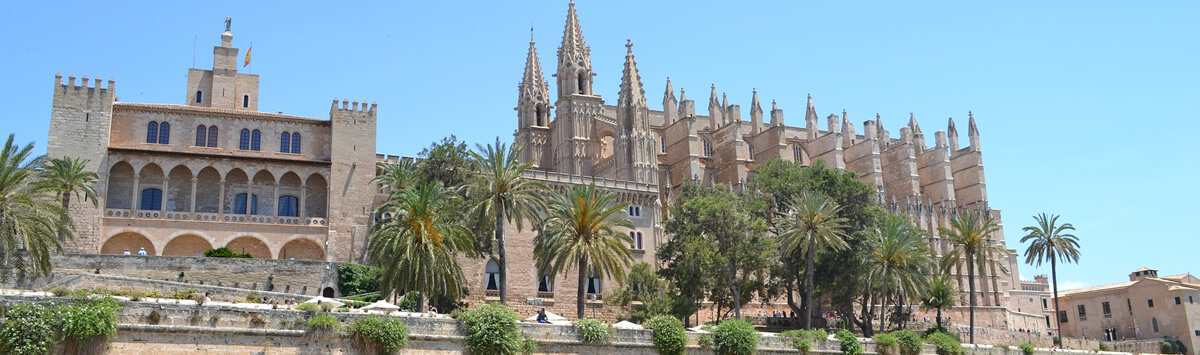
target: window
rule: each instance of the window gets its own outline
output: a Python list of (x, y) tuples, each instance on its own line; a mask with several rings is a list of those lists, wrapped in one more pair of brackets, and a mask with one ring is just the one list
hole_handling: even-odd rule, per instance
[(207, 127), (203, 125), (199, 125), (196, 129), (195, 140), (195, 146), (200, 147), (204, 147), (208, 144), (206, 143), (207, 137)]
[(250, 130), (245, 128), (241, 130), (239, 140), (239, 149), (244, 150), (248, 150), (250, 147), (249, 143), (250, 139)]
[(203, 92), (201, 91), (197, 91), (195, 97), (195, 102), (198, 103), (202, 103), (203, 96)]
[(280, 140), (280, 152), (285, 153), (289, 153), (291, 144), (290, 143), (290, 137), (291, 137), (290, 133), (285, 131), (285, 132), (281, 133)]
[(1087, 319), (1085, 305), (1077, 305), (1078, 316), (1079, 320), (1083, 321)]
[(1132, 315), (1132, 309), (1131, 300), (1129, 299), (1127, 299), (1127, 308), (1130, 314)]
[(632, 205), (628, 207), (628, 215), (632, 217), (639, 217), (640, 215), (640, 206)]
[(1048, 309), (1048, 300), (1044, 298), (1042, 300), (1041, 298), (1043, 309)]
[(499, 266), (495, 260), (489, 260), (485, 267), (485, 274), (486, 290), (493, 290), (498, 291), (500, 283), (499, 276)]
[(800, 144), (793, 144), (792, 148), (793, 152), (793, 158), (794, 162), (799, 163), (803, 163), (802, 158), (803, 160), (803, 153)]
[(1188, 296), (1189, 304), (1195, 303), (1194, 302), (1193, 296), (1190, 295)]
[(635, 244), (635, 249), (639, 250), (643, 250), (643, 238), (642, 231), (641, 233), (640, 231), (636, 233)]
[(1196, 336), (1200, 336), (1200, 330), (1197, 330), (1194, 332)]
[(256, 129), (251, 132), (251, 141), (250, 145), (251, 150), (257, 151), (261, 151), (261, 130)]
[(159, 133), (158, 144), (169, 144), (170, 130), (170, 124), (166, 122), (159, 123)]
[(1154, 332), (1157, 333), (1160, 331), (1159, 326), (1159, 324), (1156, 318), (1152, 318), (1152, 327)]
[(662, 153), (666, 153), (667, 151), (667, 143), (664, 137), (660, 136), (660, 152)]
[(1149, 308), (1153, 308), (1154, 307), (1154, 303), (1153, 299), (1148, 299), (1147, 302)]
[(754, 146), (752, 145), (747, 145), (749, 158), (750, 160), (754, 160), (754, 154), (755, 156), (754, 150)]
[(600, 295), (602, 291), (602, 284), (601, 280), (594, 270), (588, 274), (586, 293), (589, 295)]
[(214, 125), (210, 125), (208, 129), (208, 133), (207, 146), (210, 147), (217, 147), (218, 141), (217, 143), (218, 137), (218, 127)]
[(244, 95), (243, 100), (243, 106), (244, 108), (248, 108), (249, 102), (249, 97), (248, 95)]
[[(247, 193), (239, 193), (235, 196), (234, 207), (234, 214), (247, 214)], [(249, 214), (258, 214), (258, 199), (256, 194), (251, 194), (249, 200)]]
[(1105, 319), (1106, 318), (1112, 318), (1112, 314), (1110, 304), (1109, 302), (1102, 302), (1102, 311)]
[(1176, 296), (1175, 298), (1174, 296), (1174, 302), (1177, 306), (1178, 305), (1182, 304), (1181, 297)]
[(142, 190), (141, 195), (140, 210), (160, 210), (161, 206), (162, 190), (157, 188), (147, 188)]
[(703, 142), (703, 153), (705, 157), (709, 157), (711, 156), (713, 151), (712, 148), (711, 143), (709, 140), (705, 139)]
[(301, 153), (301, 135), (297, 132), (293, 132), (291, 136), (291, 153), (297, 154)]
[(279, 196), (278, 216), (295, 217), (299, 217), (298, 208), (299, 199), (295, 196), (289, 195)]
[(158, 143), (158, 121), (150, 121), (147, 125), (147, 130), (146, 143)]
[(544, 293), (548, 293), (553, 292), (553, 278), (546, 274), (539, 271), (538, 292)]
[(1067, 311), (1059, 311), (1058, 315), (1059, 321), (1059, 323), (1068, 323)]

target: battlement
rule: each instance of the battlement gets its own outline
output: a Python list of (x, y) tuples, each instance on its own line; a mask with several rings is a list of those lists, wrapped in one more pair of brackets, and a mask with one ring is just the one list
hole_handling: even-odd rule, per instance
[(72, 107), (92, 111), (109, 111), (115, 98), (115, 81), (109, 79), (105, 85), (104, 80), (97, 78), (91, 79), (86, 76), (80, 77), (78, 83), (75, 75), (69, 75), (64, 82), (63, 75), (56, 73), (54, 77), (54, 95), (53, 102), (56, 107)]
[(377, 109), (377, 104), (372, 102), (369, 106), (367, 102), (352, 101), (345, 99), (338, 100), (333, 98), (331, 106), (331, 115), (335, 113), (346, 113), (362, 115), (363, 114), (370, 116), (374, 116)]

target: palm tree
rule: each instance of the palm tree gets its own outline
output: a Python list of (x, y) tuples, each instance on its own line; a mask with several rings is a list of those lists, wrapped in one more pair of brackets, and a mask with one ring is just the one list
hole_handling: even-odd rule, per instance
[[(906, 299), (918, 299), (927, 287), (927, 277), (931, 272), (933, 261), (928, 245), (921, 232), (904, 218), (893, 214), (888, 214), (882, 217), (872, 232), (870, 241), (872, 249), (868, 255), (866, 277), (869, 289), (874, 287), (879, 289), (880, 313), (880, 332), (885, 332), (885, 308), (890, 298), (895, 301)], [(896, 305), (900, 308), (900, 301)]]
[[(70, 157), (48, 159), (40, 169), (38, 183), (41, 187), (53, 192), (60, 197), (63, 210), (69, 212), (71, 197), (75, 195), (82, 195), (84, 201), (91, 201), (94, 207), (99, 206), (95, 188), (98, 177), (97, 173), (87, 170), (87, 160)], [(65, 241), (66, 235), (59, 235), (59, 241)]]
[[(47, 275), (51, 269), (50, 254), (63, 251), (58, 237), (71, 238), (74, 232), (70, 217), (57, 199), (56, 193), (38, 182), (38, 175), (33, 167), (40, 159), (29, 160), (33, 145), (29, 144), (22, 147), (14, 144), (14, 136), (10, 134), (0, 152), (0, 264), (5, 269), (15, 269), (20, 277), (27, 275), (31, 266), (34, 275)], [(4, 272), (0, 278), (7, 280), (8, 272)]]
[[(1055, 317), (1058, 317), (1059, 309), (1057, 282), (1057, 265), (1059, 261), (1071, 263), (1077, 263), (1080, 256), (1078, 238), (1070, 232), (1076, 230), (1071, 223), (1057, 224), (1059, 216), (1042, 213), (1034, 217), (1037, 224), (1033, 226), (1027, 226), (1022, 229), (1027, 233), (1019, 242), (1032, 241), (1025, 251), (1026, 263), (1031, 265), (1040, 266), (1047, 258), (1051, 266), (1051, 274), (1055, 311)], [(1061, 326), (1056, 321), (1056, 334), (1061, 332)], [(1061, 338), (1056, 335), (1055, 340), (1056, 345), (1060, 345)]]
[(974, 330), (976, 301), (975, 286), (975, 266), (982, 268), (990, 261), (992, 256), (1005, 252), (1002, 245), (995, 242), (989, 237), (1000, 228), (988, 212), (982, 211), (970, 211), (959, 214), (951, 220), (951, 228), (939, 228), (940, 234), (957, 248), (945, 254), (942, 266), (947, 272), (950, 266), (965, 262), (968, 275), (969, 301), (969, 323), (970, 331), (969, 342), (974, 344)]
[(592, 271), (596, 277), (604, 277), (623, 282), (626, 269), (632, 261), (630, 249), (631, 238), (622, 229), (633, 228), (632, 224), (624, 215), (625, 205), (616, 202), (614, 195), (598, 190), (593, 186), (577, 186), (567, 193), (560, 195), (548, 205), (545, 219), (534, 243), (534, 255), (540, 270), (546, 270), (547, 275), (556, 275), (562, 272), (577, 271), (577, 317), (583, 319), (584, 313), (585, 289), (588, 271)]
[(402, 294), (408, 291), (416, 291), (421, 295), (420, 310), (423, 311), (428, 298), (442, 296), (452, 299), (459, 299), (463, 293), (464, 277), (456, 258), (461, 253), (470, 253), (473, 249), (469, 232), (457, 220), (452, 212), (444, 206), (451, 205), (456, 195), (448, 192), (437, 182), (425, 182), (394, 193), (380, 209), (380, 214), (386, 216), (372, 231), (369, 252), (371, 261), (381, 268), (380, 287), (383, 295)]
[(417, 184), (419, 179), (418, 174), (418, 168), (416, 162), (411, 159), (404, 159), (394, 162), (381, 162), (377, 163), (377, 174), (373, 181), (378, 185), (384, 187), (389, 191), (401, 191), (410, 186)]
[(922, 305), (927, 309), (936, 309), (936, 319), (937, 329), (943, 329), (942, 314), (943, 309), (955, 306), (957, 295), (950, 277), (946, 274), (940, 272), (929, 280), (928, 287), (922, 300)]
[(832, 199), (818, 193), (806, 191), (799, 194), (790, 205), (783, 221), (783, 232), (780, 236), (789, 254), (803, 250), (805, 257), (804, 295), (803, 300), (805, 311), (803, 322), (804, 328), (810, 328), (813, 309), (814, 269), (814, 261), (818, 250), (838, 251), (849, 247), (845, 240), (846, 219), (838, 216), (840, 208)]
[(544, 204), (540, 195), (545, 192), (545, 187), (541, 183), (524, 177), (524, 173), (532, 166), (528, 163), (520, 162), (521, 148), (518, 144), (510, 148), (497, 139), (493, 146), (477, 146), (476, 151), (471, 151), (471, 160), (475, 174), (468, 184), (468, 195), (474, 202), (473, 215), (492, 217), (495, 222), (493, 229), (495, 248), (498, 258), (500, 299), (502, 303), (506, 302), (507, 296), (506, 278), (507, 274), (507, 262), (503, 228), (506, 221), (516, 225), (518, 230), (523, 229), (525, 220), (535, 220), (542, 209)]

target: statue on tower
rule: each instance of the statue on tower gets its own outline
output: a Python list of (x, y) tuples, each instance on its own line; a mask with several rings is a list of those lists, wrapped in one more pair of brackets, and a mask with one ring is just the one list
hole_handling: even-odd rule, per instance
[(225, 32), (231, 32), (231, 17), (225, 17), (225, 23), (224, 21), (225, 27)]

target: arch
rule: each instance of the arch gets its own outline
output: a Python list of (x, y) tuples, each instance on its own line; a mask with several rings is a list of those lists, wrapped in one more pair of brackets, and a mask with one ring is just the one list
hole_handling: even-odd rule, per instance
[(301, 134), (298, 132), (293, 132), (291, 135), (291, 153), (297, 154), (301, 154)]
[(146, 141), (144, 142), (153, 144), (158, 142), (158, 126), (159, 126), (157, 121), (150, 121), (147, 125)]
[(218, 213), (218, 207), (220, 196), (220, 176), (216, 169), (210, 166), (203, 168), (197, 176), (196, 193), (196, 200), (195, 212), (204, 213)]
[(170, 124), (167, 122), (161, 122), (158, 129), (159, 133), (158, 140), (157, 144), (169, 144), (170, 134)]
[(140, 190), (138, 193), (139, 199), (138, 210), (160, 210), (162, 206), (162, 188), (165, 181), (163, 170), (157, 164), (151, 163), (142, 167), (138, 175), (138, 185)]
[(105, 200), (106, 208), (115, 209), (133, 209), (133, 204), (131, 198), (133, 193), (134, 173), (133, 167), (129, 163), (124, 161), (120, 161), (115, 164), (109, 169), (106, 196)]
[(208, 130), (207, 147), (218, 147), (218, 140), (219, 136), (218, 131), (218, 127), (215, 125), (209, 125)]
[(239, 140), (239, 150), (250, 150), (250, 129), (244, 128), (240, 131)]
[[(224, 198), (225, 204), (220, 208), (226, 213), (233, 213), (237, 205), (233, 198), (239, 193), (244, 193), (249, 185), (249, 178), (245, 171), (238, 168), (233, 168), (225, 175)], [(244, 214), (244, 208), (242, 213)]]
[(304, 187), (307, 191), (304, 202), (305, 206), (304, 217), (310, 217), (325, 218), (327, 215), (327, 201), (328, 185), (326, 180), (322, 175), (314, 173), (308, 177)]
[(203, 92), (198, 90), (197, 92), (196, 90), (195, 102), (198, 103), (202, 103), (203, 96)]
[(290, 241), (283, 245), (279, 253), (279, 259), (314, 260), (324, 260), (325, 254), (323, 249), (320, 244), (310, 239), (303, 238), (299, 238)]
[(578, 86), (578, 93), (582, 95), (588, 95), (590, 94), (587, 89), (589, 85), (588, 86), (589, 77), (588, 72), (584, 70), (580, 70), (578, 73), (578, 78), (577, 82)]
[(207, 136), (208, 138), (207, 130), (207, 126), (203, 125), (197, 125), (195, 132), (196, 132), (195, 137), (195, 147), (203, 147), (207, 146)]
[(244, 95), (243, 98), (243, 108), (248, 108), (249, 102), (249, 97), (248, 95)]
[(100, 254), (109, 255), (123, 255), (127, 249), (132, 255), (136, 255), (139, 249), (144, 248), (149, 256), (157, 255), (153, 243), (143, 235), (136, 232), (122, 232), (111, 237), (105, 241), (100, 250)]
[(272, 259), (272, 254), (266, 243), (255, 237), (251, 236), (241, 236), (230, 241), (224, 246), (232, 251), (237, 252), (242, 252), (250, 254), (253, 258), (262, 259)]
[(251, 183), (253, 186), (253, 197), (257, 197), (258, 207), (256, 212), (251, 212), (251, 214), (269, 215), (273, 215), (276, 204), (275, 200), (276, 198), (275, 193), (276, 181), (274, 176), (268, 170), (260, 170), (255, 175)]
[(261, 130), (255, 129), (251, 132), (250, 145), (250, 149), (256, 151), (261, 151)]
[(168, 175), (168, 190), (164, 192), (163, 200), (166, 205), (166, 210), (178, 212), (187, 212), (191, 211), (192, 185), (192, 173), (190, 169), (183, 165), (179, 165), (172, 169)]
[(322, 291), (322, 296), (328, 298), (336, 297), (335, 296), (335, 290), (331, 287), (325, 287)]
[(500, 286), (499, 272), (500, 270), (499, 265), (495, 259), (489, 259), (485, 265), (484, 282), (485, 290), (493, 290), (498, 291)]
[(300, 217), (302, 213), (300, 210), (300, 198), (303, 187), (303, 184), (297, 174), (289, 171), (283, 174), (279, 183), (279, 189), (280, 195), (278, 199), (278, 216)]
[(171, 239), (163, 248), (161, 256), (203, 256), (205, 251), (213, 249), (211, 243), (202, 237), (194, 234), (184, 234)]
[(289, 132), (285, 131), (280, 134), (280, 147), (279, 152), (285, 153), (289, 153), (291, 144), (290, 141), (291, 136)]

